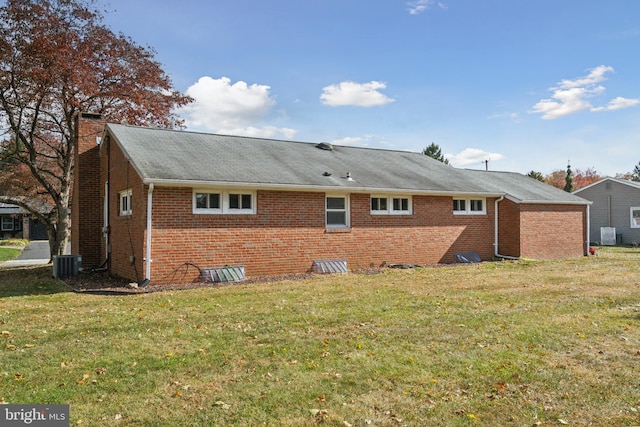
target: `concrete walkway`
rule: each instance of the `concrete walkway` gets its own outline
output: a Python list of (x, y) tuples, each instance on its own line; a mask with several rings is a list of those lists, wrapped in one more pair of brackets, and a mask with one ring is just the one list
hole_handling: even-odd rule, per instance
[(0, 262), (0, 267), (17, 267), (41, 265), (45, 265), (49, 263), (50, 257), (49, 242), (45, 240), (46, 241), (32, 241), (28, 244), (20, 255), (14, 260)]

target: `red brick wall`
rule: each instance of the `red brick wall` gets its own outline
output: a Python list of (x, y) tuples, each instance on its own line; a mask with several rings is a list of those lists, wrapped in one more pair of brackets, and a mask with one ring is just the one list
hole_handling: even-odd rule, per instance
[(351, 228), (347, 230), (325, 230), (325, 194), (310, 192), (257, 191), (257, 215), (205, 215), (192, 213), (192, 188), (156, 188), (154, 192), (152, 244), (152, 281), (156, 283), (195, 280), (198, 271), (192, 264), (202, 268), (229, 265), (244, 265), (248, 278), (310, 271), (313, 260), (330, 259), (346, 259), (349, 269), (353, 270), (390, 263), (429, 264), (454, 261), (456, 252), (477, 251), (484, 260), (493, 258), (493, 203), (488, 203), (487, 215), (454, 216), (452, 212), (452, 197), (413, 196), (413, 215), (370, 215), (370, 194), (350, 194)]
[[(102, 207), (105, 189), (104, 182), (108, 181), (109, 197), (108, 201), (109, 209), (109, 244), (111, 251), (109, 258), (109, 267), (111, 272), (118, 276), (127, 278), (140, 283), (145, 277), (144, 248), (146, 221), (147, 187), (143, 185), (142, 180), (114, 141), (107, 139), (103, 144), (101, 160), (102, 182), (100, 207)], [(132, 215), (120, 216), (120, 206), (119, 193), (128, 189), (132, 189)], [(107, 250), (103, 238), (102, 253), (105, 257)]]
[(498, 204), (498, 254), (513, 257), (520, 257), (521, 250), (520, 245), (520, 212), (519, 205), (507, 199), (503, 199)]
[(580, 205), (545, 205), (523, 204), (520, 206), (521, 228), (521, 256), (526, 258), (541, 259), (560, 259), (584, 256), (586, 252), (586, 206)]
[(106, 123), (99, 115), (81, 114), (76, 119), (77, 145), (74, 157), (74, 178), (71, 212), (72, 229), (71, 234), (71, 253), (82, 255), (82, 264), (84, 269), (96, 267), (101, 261), (100, 257), (102, 218), (102, 202), (100, 198), (100, 166), (99, 146), (95, 137), (101, 137)]

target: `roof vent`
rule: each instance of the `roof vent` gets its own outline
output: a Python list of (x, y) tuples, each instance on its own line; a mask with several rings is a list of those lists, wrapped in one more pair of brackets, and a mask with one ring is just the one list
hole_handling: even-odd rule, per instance
[(324, 142), (322, 142), (318, 144), (317, 143), (316, 147), (323, 150), (329, 151), (333, 151), (334, 149), (332, 145), (328, 143)]

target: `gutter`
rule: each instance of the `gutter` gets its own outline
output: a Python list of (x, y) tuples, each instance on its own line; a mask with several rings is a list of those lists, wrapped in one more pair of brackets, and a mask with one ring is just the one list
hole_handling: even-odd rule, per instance
[(146, 286), (150, 282), (151, 268), (151, 246), (152, 238), (151, 234), (152, 230), (152, 204), (154, 187), (154, 183), (150, 182), (148, 190), (147, 205), (146, 244), (145, 267), (145, 278), (140, 285), (142, 287)]
[(498, 240), (499, 236), (498, 231), (499, 224), (498, 213), (498, 203), (506, 198), (503, 194), (498, 200), (497, 198), (495, 202), (494, 213), (495, 217), (494, 238), (494, 256), (497, 258), (507, 259), (514, 260), (519, 260), (519, 257), (508, 256), (499, 254)]
[[(222, 188), (229, 188), (267, 190), (292, 191), (327, 192), (338, 192), (342, 191), (356, 193), (382, 193), (405, 194), (440, 196), (491, 197), (500, 197), (505, 193), (487, 192), (471, 192), (444, 190), (425, 190), (417, 188), (379, 188), (351, 185), (331, 185), (287, 184), (228, 181), (207, 181), (143, 178), (143, 184), (149, 184), (153, 183), (162, 187), (174, 187), (207, 188), (215, 187)], [(350, 183), (356, 183), (355, 176)], [(348, 183), (347, 178), (343, 178)]]

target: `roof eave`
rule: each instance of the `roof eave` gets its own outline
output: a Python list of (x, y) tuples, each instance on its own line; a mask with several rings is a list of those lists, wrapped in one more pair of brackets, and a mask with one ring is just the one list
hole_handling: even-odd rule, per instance
[(263, 183), (228, 181), (204, 181), (144, 178), (142, 182), (146, 185), (153, 184), (160, 187), (181, 187), (204, 188), (208, 187), (233, 188), (250, 188), (270, 190), (291, 191), (330, 192), (380, 193), (412, 194), (421, 195), (450, 196), (457, 196), (461, 195), (483, 197), (499, 197), (504, 196), (504, 193), (487, 192), (465, 192), (445, 190), (437, 190), (402, 188), (381, 188), (360, 186), (356, 185), (352, 186), (331, 186), (295, 184), (285, 184)]

